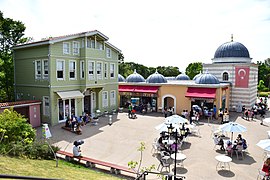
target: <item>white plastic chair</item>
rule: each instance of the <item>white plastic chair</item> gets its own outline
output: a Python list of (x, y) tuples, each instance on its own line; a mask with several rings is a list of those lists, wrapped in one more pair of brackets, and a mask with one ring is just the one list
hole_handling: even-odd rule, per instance
[(151, 153), (154, 154), (159, 153), (160, 152), (160, 148), (158, 143), (154, 142), (153, 144), (152, 142), (152, 148)]
[(216, 130), (218, 130), (218, 128), (214, 126), (212, 126), (211, 131), (210, 138), (214, 136)]
[[(170, 172), (170, 164), (171, 165), (168, 161), (167, 163), (166, 160), (161, 158), (160, 161), (160, 163), (157, 169), (158, 171), (161, 165), (160, 173), (161, 171), (162, 173), (162, 169), (165, 167), (167, 172)], [(167, 171), (167, 167), (169, 170), (169, 171)]]
[(260, 169), (258, 169), (258, 173), (257, 180), (264, 180), (268, 177), (270, 176), (266, 176), (266, 173)]
[(213, 150), (215, 150), (217, 145), (218, 145), (218, 142), (215, 141), (213, 137), (213, 139), (214, 145)]

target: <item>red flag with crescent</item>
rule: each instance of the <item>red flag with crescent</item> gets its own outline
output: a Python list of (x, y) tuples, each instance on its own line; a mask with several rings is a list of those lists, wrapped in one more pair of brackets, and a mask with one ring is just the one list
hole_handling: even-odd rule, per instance
[(249, 82), (249, 74), (250, 68), (248, 67), (235, 67), (235, 87), (246, 88), (248, 88)]

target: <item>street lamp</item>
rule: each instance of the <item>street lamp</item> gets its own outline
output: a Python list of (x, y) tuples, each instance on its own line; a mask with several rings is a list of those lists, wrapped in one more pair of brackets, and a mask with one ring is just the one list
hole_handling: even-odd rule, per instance
[(171, 122), (170, 126), (166, 127), (168, 128), (168, 132), (170, 135), (173, 131), (174, 127), (173, 127)]
[[(178, 134), (177, 128), (176, 127), (175, 138), (175, 146), (176, 148), (174, 162), (174, 179), (176, 180), (177, 179), (176, 176), (176, 171), (177, 157), (177, 151), (178, 143), (177, 142), (179, 137)], [(174, 128), (172, 125), (172, 122), (169, 127), (168, 125), (168, 133), (171, 135)]]

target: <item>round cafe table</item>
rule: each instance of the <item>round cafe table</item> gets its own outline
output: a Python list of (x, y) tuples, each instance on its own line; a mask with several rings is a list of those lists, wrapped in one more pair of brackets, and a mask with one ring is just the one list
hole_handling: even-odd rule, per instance
[(165, 144), (170, 145), (174, 143), (176, 141), (172, 140), (168, 139), (169, 140), (162, 140), (162, 143)]
[(217, 171), (219, 166), (221, 169), (226, 169), (226, 166), (227, 164), (229, 171), (230, 169), (229, 161), (230, 163), (232, 160), (232, 158), (225, 155), (219, 155), (214, 158), (218, 161), (216, 168)]
[[(182, 153), (176, 153), (176, 161), (180, 162), (181, 166), (184, 167), (183, 161), (186, 159), (186, 155)], [(173, 153), (172, 155), (171, 153), (171, 158), (175, 160), (175, 153)]]

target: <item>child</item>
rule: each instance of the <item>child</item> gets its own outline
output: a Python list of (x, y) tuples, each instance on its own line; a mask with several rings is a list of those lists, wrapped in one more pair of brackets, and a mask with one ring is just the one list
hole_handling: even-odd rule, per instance
[(228, 141), (227, 144), (227, 146), (226, 149), (228, 155), (230, 153), (231, 155), (233, 148), (231, 141)]

